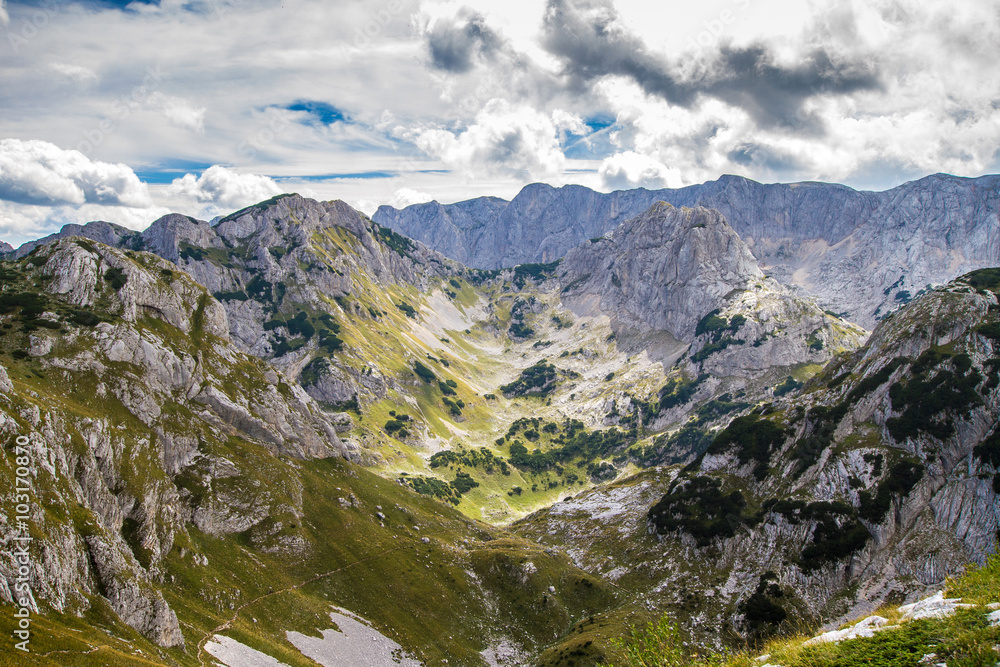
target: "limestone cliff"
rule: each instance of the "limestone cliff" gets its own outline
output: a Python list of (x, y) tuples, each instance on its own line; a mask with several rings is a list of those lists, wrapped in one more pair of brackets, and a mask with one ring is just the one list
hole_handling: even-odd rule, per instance
[[(176, 616), (158, 589), (164, 582), (163, 560), (178, 539), (187, 541), (188, 521), (210, 535), (245, 531), (264, 548), (296, 548), (271, 534), (264, 519), (301, 513), (300, 500), (262, 489), (249, 494), (248, 506), (236, 522), (229, 518), (236, 507), (216, 470), (238, 471), (250, 461), (228, 461), (222, 452), (233, 439), (254, 443), (277, 455), (301, 459), (348, 455), (329, 418), (298, 385), (280, 379), (263, 361), (237, 350), (230, 341), (226, 311), (205, 289), (171, 264), (151, 254), (120, 250), (76, 237), (41, 246), (21, 262), (4, 264), (1, 300), (4, 352), (11, 355), (0, 397), (0, 428), (6, 441), (27, 438), (34, 500), (30, 520), (37, 548), (31, 579), (36, 602), (58, 611), (78, 612), (90, 607), (92, 596), (102, 595), (122, 620), (162, 647), (184, 644)], [(14, 531), (4, 530), (0, 572), (0, 596), (10, 603), (17, 569), (12, 550)], [(4, 484), (3, 501), (12, 504), (12, 484)], [(203, 473), (209, 489), (201, 488)]]

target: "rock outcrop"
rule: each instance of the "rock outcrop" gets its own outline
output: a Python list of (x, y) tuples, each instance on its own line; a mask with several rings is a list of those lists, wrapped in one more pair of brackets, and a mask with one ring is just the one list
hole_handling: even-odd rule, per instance
[(625, 222), (607, 237), (589, 241), (571, 250), (560, 264), (558, 273), (564, 302), (575, 311), (608, 314), (624, 329), (667, 331), (680, 341), (693, 341), (697, 322), (709, 312), (720, 307), (730, 293), (747, 289), (755, 282), (764, 279), (751, 252), (718, 212), (702, 208), (681, 210), (661, 201), (639, 215)]
[(681, 350), (691, 350), (695, 373), (706, 371), (719, 376), (756, 373), (808, 363), (825, 363), (836, 353), (859, 346), (867, 333), (826, 313), (810, 301), (794, 297), (786, 288), (763, 275), (752, 253), (719, 212), (701, 207), (679, 209), (661, 201), (602, 238), (588, 241), (570, 251), (558, 267), (562, 302), (578, 314), (607, 315), (621, 344), (637, 338), (645, 347), (667, 351), (665, 358), (676, 360)]

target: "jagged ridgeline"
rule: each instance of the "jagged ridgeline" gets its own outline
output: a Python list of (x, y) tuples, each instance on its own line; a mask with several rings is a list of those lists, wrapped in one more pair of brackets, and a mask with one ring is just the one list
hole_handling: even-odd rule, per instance
[[(345, 204), (283, 195), (209, 223), (178, 215), (163, 217), (141, 233), (96, 222), (20, 248), (1, 264), (0, 401), (11, 483), (17, 475), (16, 438), (28, 438), (34, 483), (32, 577), (40, 664), (59, 664), (61, 643), (95, 663), (197, 664), (226, 651), (259, 650), (289, 665), (312, 664), (301, 638), (331, 628), (330, 604), (349, 610), (424, 664), (593, 664), (610, 656), (607, 641), (656, 609), (674, 610), (705, 644), (732, 643), (847, 612), (863, 601), (908, 594), (992, 550), (995, 496), (996, 295), (992, 272), (982, 272), (918, 297), (869, 333), (763, 273), (754, 252), (717, 210), (653, 203), (608, 233), (585, 240), (561, 257), (504, 269), (471, 269), (367, 218)], [(18, 570), (9, 550), (0, 560), (9, 602)]]

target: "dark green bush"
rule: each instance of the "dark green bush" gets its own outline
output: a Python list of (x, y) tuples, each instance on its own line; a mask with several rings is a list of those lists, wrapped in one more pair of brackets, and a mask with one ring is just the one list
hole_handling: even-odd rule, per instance
[(512, 337), (524, 339), (529, 338), (535, 334), (535, 330), (520, 321), (515, 321), (510, 326), (508, 330), (509, 333)]
[(697, 323), (696, 328), (695, 335), (699, 336), (707, 334), (712, 334), (726, 330), (730, 324), (724, 317), (719, 317), (720, 309), (715, 309), (706, 315)]
[(785, 380), (776, 386), (773, 393), (775, 397), (780, 397), (785, 395), (802, 387), (803, 383), (797, 381), (791, 376), (787, 376)]
[(675, 482), (661, 500), (649, 510), (648, 517), (657, 532), (663, 534), (680, 530), (694, 537), (698, 546), (706, 546), (717, 537), (732, 537), (737, 527), (745, 522), (743, 511), (747, 503), (739, 491), (723, 494), (719, 479), (702, 476)]
[(414, 367), (415, 372), (425, 383), (432, 383), (438, 380), (434, 372), (419, 361), (416, 361)]
[(458, 472), (455, 479), (450, 483), (459, 496), (481, 485), (479, 485), (468, 473), (462, 472)]
[(404, 423), (397, 419), (389, 419), (384, 425), (385, 431), (391, 435), (396, 434), (399, 438), (404, 438), (408, 436), (409, 432), (406, 428)]
[(778, 602), (784, 595), (777, 583), (777, 575), (772, 571), (768, 571), (761, 575), (756, 589), (748, 598), (740, 602), (737, 610), (744, 615), (744, 624), (750, 636), (751, 643), (756, 644), (762, 640), (775, 634), (779, 625), (787, 618), (787, 612)]
[(119, 291), (127, 283), (127, 276), (121, 268), (115, 267), (110, 267), (104, 274), (104, 278), (115, 291)]
[(387, 247), (401, 256), (409, 256), (414, 247), (412, 241), (408, 238), (388, 228), (373, 224), (378, 239)]
[[(935, 350), (928, 350), (913, 364), (909, 381), (896, 382), (890, 389), (893, 410), (903, 413), (887, 420), (886, 425), (891, 436), (898, 442), (914, 437), (923, 432), (943, 440), (955, 433), (954, 419), (955, 415), (966, 415), (973, 407), (983, 404), (975, 389), (984, 379), (977, 370), (972, 368), (971, 360), (966, 354), (954, 355)], [(951, 362), (953, 370), (938, 368), (946, 362)]]
[(557, 377), (557, 370), (553, 364), (547, 364), (544, 359), (534, 365), (522, 371), (519, 378), (513, 382), (499, 388), (502, 393), (508, 396), (544, 396), (548, 394), (555, 388)]
[(327, 330), (320, 330), (319, 335), (319, 347), (331, 354), (340, 350), (343, 348), (343, 340), (334, 334)]
[(544, 264), (534, 263), (522, 264), (514, 267), (514, 274), (513, 283), (519, 290), (524, 288), (527, 278), (537, 282), (537, 281), (554, 276), (555, 271), (561, 260), (557, 260), (553, 262)]
[(885, 480), (880, 483), (874, 495), (867, 491), (860, 491), (859, 496), (861, 501), (858, 513), (860, 517), (874, 523), (880, 522), (888, 512), (891, 507), (893, 499), (904, 497), (911, 491), (922, 478), (924, 473), (924, 468), (923, 464), (901, 461), (891, 468)]
[(103, 320), (99, 316), (92, 312), (84, 310), (73, 310), (68, 319), (71, 323), (83, 326), (95, 326)]
[(708, 453), (719, 454), (734, 450), (741, 464), (755, 463), (753, 472), (756, 479), (763, 480), (766, 475), (772, 451), (779, 447), (785, 439), (785, 431), (771, 421), (753, 414), (734, 419), (727, 428), (718, 435), (708, 449)]

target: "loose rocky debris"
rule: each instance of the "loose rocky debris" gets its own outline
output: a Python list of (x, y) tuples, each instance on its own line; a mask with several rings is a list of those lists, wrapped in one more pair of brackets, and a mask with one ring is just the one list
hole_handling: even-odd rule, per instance
[(917, 620), (925, 618), (943, 618), (953, 615), (958, 608), (970, 608), (976, 606), (971, 604), (962, 604), (960, 598), (946, 599), (940, 590), (937, 594), (913, 604), (901, 606), (899, 610), (902, 614), (902, 620)]
[(853, 626), (842, 630), (829, 631), (804, 642), (805, 646), (823, 643), (835, 642), (864, 637), (872, 637), (877, 632), (887, 629), (900, 627), (896, 625), (888, 625), (888, 619), (880, 616), (871, 616), (862, 620)]
[[(912, 604), (904, 605), (898, 608), (901, 614), (900, 623), (892, 624), (886, 618), (875, 615), (867, 617), (844, 629), (828, 631), (803, 642), (803, 646), (873, 637), (876, 633), (901, 627), (901, 623), (924, 619), (939, 619), (951, 616), (959, 609), (976, 607), (977, 605), (962, 603), (960, 598), (945, 598), (942, 590), (938, 593)], [(1000, 603), (992, 603), (986, 607), (994, 610), (985, 617), (992, 626), (1000, 625)], [(761, 667), (783, 667), (779, 665), (766, 662), (771, 654), (767, 654), (757, 657), (757, 662), (762, 663)], [(929, 654), (921, 664), (938, 665), (933, 659), (937, 657)]]

